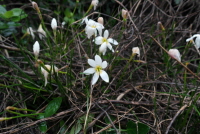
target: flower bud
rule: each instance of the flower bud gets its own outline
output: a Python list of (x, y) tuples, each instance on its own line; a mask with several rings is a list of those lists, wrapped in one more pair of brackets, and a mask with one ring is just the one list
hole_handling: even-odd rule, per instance
[(6, 106), (6, 110), (17, 110), (18, 108), (12, 106), (8, 106), (7, 108)]
[(104, 24), (104, 20), (103, 17), (99, 17), (98, 19), (98, 23), (102, 24), (103, 25)]
[(57, 28), (57, 22), (55, 18), (53, 18), (51, 22), (51, 26), (53, 30), (56, 30)]
[(140, 50), (139, 47), (133, 47), (132, 50), (132, 55), (133, 55), (137, 54), (139, 58), (140, 54)]
[(92, 0), (91, 5), (94, 6), (94, 10), (96, 10), (96, 8), (99, 2), (98, 0)]
[(171, 57), (181, 62), (181, 57), (180, 52), (176, 49), (170, 49), (168, 52), (168, 53), (170, 56)]
[(39, 41), (36, 41), (33, 46), (33, 50), (36, 60), (38, 58), (40, 50), (40, 46), (38, 42)]
[(158, 24), (158, 28), (164, 31), (165, 29), (161, 22), (160, 21), (156, 24)]
[(122, 10), (122, 18), (126, 20), (128, 17), (128, 11), (123, 9)]
[(39, 8), (37, 3), (33, 1), (31, 3), (34, 9), (38, 11)]

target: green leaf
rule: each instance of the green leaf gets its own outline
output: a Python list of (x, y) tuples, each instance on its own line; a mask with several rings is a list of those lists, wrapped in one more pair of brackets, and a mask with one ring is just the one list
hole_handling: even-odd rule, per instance
[(13, 28), (18, 26), (22, 26), (21, 25), (20, 23), (12, 22), (8, 22), (7, 24), (9, 28)]
[(7, 37), (18, 32), (17, 31), (15, 28), (12, 27), (1, 31), (1, 34)]
[(45, 110), (45, 117), (49, 117), (56, 113), (60, 106), (62, 101), (62, 99), (63, 98), (60, 97), (56, 98), (49, 102), (49, 103)]
[[(47, 131), (47, 126), (46, 121), (39, 123), (38, 126), (41, 132), (44, 133)], [(45, 118), (44, 114), (40, 114), (37, 118), (37, 119), (41, 119)]]
[(149, 126), (146, 125), (142, 123), (137, 122), (139, 123), (134, 123), (133, 121), (129, 121), (127, 125), (127, 133), (130, 134), (147, 134), (149, 131)]
[(0, 14), (4, 14), (6, 11), (6, 10), (1, 4), (0, 6)]
[(21, 20), (22, 19), (26, 18), (27, 16), (27, 15), (22, 9), (18, 8), (14, 8), (11, 10), (13, 13), (13, 15), (12, 19), (11, 17), (12, 21), (17, 22)]
[(7, 29), (8, 27), (7, 23), (0, 22), (0, 30), (3, 29)]
[(82, 124), (81, 126), (80, 121), (78, 121), (71, 129), (70, 134), (78, 134), (82, 128)]
[(13, 16), (13, 12), (12, 11), (8, 11), (3, 14), (4, 18), (8, 19), (12, 17)]

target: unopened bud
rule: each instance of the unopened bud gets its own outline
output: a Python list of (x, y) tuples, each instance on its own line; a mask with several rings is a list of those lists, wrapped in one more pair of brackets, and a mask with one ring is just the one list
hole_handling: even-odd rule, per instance
[(168, 53), (170, 56), (171, 57), (179, 61), (180, 63), (181, 61), (181, 57), (180, 52), (176, 49), (170, 49)]
[(133, 55), (137, 54), (139, 58), (140, 54), (140, 50), (139, 47), (133, 47), (132, 50), (132, 55)]
[(99, 17), (98, 19), (98, 23), (102, 24), (103, 25), (104, 24), (104, 20), (103, 17)]
[(31, 3), (34, 9), (38, 12), (40, 12), (38, 5), (36, 2), (32, 1)]
[(160, 29), (164, 31), (165, 29), (161, 22), (159, 20), (158, 25), (159, 29)]
[(122, 10), (122, 18), (126, 20), (128, 17), (128, 11), (123, 9)]
[(17, 110), (18, 108), (12, 106), (8, 106), (7, 108), (6, 106), (6, 110)]

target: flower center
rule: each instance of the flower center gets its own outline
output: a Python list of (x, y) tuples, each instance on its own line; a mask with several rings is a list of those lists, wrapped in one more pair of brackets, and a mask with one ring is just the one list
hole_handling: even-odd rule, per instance
[(102, 42), (106, 42), (107, 43), (108, 42), (106, 38), (104, 38), (103, 37)]
[(96, 28), (96, 25), (93, 25), (90, 27), (95, 28)]
[(101, 72), (102, 68), (102, 67), (98, 65), (98, 66), (95, 67), (95, 71), (99, 73)]

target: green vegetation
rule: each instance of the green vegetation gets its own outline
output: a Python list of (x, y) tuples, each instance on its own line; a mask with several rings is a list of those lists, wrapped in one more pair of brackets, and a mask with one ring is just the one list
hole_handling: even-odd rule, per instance
[(200, 109), (199, 102), (200, 94), (199, 90), (200, 80), (199, 50), (200, 44), (200, 35), (198, 34), (200, 5), (198, 0), (188, 1), (190, 0), (166, 0), (159, 1), (145, 0), (110, 0), (112, 1), (101, 0), (97, 4), (95, 0), (65, 0), (61, 1), (53, 0), (49, 0), (30, 2), (24, 1), (15, 3), (10, 0), (1, 0), (0, 11), (0, 124), (0, 133), (19, 133), (85, 134), (145, 134), (156, 133), (161, 134), (182, 133), (193, 134), (200, 133)]

